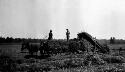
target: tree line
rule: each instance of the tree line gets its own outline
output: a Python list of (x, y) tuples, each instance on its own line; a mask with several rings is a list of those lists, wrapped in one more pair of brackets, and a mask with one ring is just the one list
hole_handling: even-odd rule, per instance
[(37, 39), (33, 38), (35, 39), (27, 38), (18, 38), (8, 37), (4, 38), (6, 37), (0, 37), (0, 43), (17, 43), (28, 42), (35, 43), (40, 42), (41, 39)]
[[(41, 41), (42, 40), (46, 40), (44, 39), (40, 39), (32, 38), (34, 39), (30, 38), (20, 38), (6, 37), (0, 37), (0, 44), (3, 43), (20, 43), (24, 42), (37, 43)], [(115, 44), (125, 44), (125, 40), (121, 39), (116, 39), (115, 37), (111, 37), (111, 38), (107, 40), (103, 39), (98, 40), (100, 41), (103, 42), (101, 41), (106, 41), (106, 43)], [(63, 40), (62, 38), (61, 40)], [(72, 39), (71, 38), (71, 40), (72, 40)]]
[(111, 37), (109, 41), (110, 41), (110, 44), (125, 44), (125, 40), (121, 39), (116, 39), (115, 37)]

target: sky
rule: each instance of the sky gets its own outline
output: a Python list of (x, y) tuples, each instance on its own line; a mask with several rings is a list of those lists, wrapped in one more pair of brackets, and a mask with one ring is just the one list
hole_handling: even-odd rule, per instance
[(70, 33), (70, 38), (76, 38), (78, 33), (78, 32), (85, 31), (92, 35), (92, 36), (97, 38), (100, 39), (109, 39), (110, 37), (114, 37), (118, 39), (125, 39), (125, 0), (0, 0), (0, 36), (6, 37), (21, 38), (44, 38), (48, 35), (50, 30), (54, 31), (53, 32), (53, 38), (58, 39), (65, 39), (66, 37), (66, 29), (69, 29)]

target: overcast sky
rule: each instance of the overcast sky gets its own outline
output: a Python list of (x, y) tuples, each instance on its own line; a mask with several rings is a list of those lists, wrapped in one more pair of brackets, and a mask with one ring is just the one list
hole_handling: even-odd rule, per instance
[(125, 0), (0, 0), (0, 35), (5, 37), (9, 36), (16, 37), (21, 37), (29, 38), (27, 37), (36, 38), (44, 38), (47, 34), (48, 36), (49, 30), (51, 30), (52, 28), (53, 32), (54, 38), (66, 38), (66, 29), (68, 28), (71, 34), (70, 35), (71, 38), (76, 38), (78, 32), (85, 31), (92, 35), (94, 37), (104, 39), (108, 39), (112, 36), (113, 36), (120, 39), (125, 39)]

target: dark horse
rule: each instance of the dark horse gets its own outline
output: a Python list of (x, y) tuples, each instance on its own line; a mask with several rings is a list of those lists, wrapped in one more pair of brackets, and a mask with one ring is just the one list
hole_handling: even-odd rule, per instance
[(46, 41), (42, 43), (44, 45), (41, 45), (39, 51), (40, 49), (40, 54), (43, 55), (47, 54), (48, 55), (51, 53), (50, 50), (51, 52), (50, 47), (48, 43), (50, 42)]
[(36, 56), (39, 49), (39, 46), (36, 44), (23, 43), (22, 46), (21, 51), (23, 52), (24, 49), (27, 49), (29, 51), (29, 55), (33, 55), (36, 51)]
[(48, 45), (49, 41), (43, 41), (45, 42), (41, 42), (40, 45), (36, 44), (23, 43), (22, 46), (21, 51), (23, 52), (24, 49), (27, 49), (29, 51), (29, 55), (33, 55), (35, 52), (37, 56), (37, 52), (40, 51), (40, 54), (43, 55), (48, 55), (52, 54), (52, 50), (53, 51), (51, 47), (50, 49), (49, 43)]

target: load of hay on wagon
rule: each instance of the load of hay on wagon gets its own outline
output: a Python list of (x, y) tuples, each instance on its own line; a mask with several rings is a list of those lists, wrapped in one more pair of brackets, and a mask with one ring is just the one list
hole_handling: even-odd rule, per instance
[(86, 32), (82, 32), (76, 35), (78, 35), (78, 41), (73, 41), (69, 43), (69, 50), (73, 53), (78, 53), (82, 51), (82, 53), (86, 53), (86, 60), (84, 61), (91, 61), (93, 63), (94, 62), (102, 64), (111, 63), (124, 63), (125, 61), (124, 62), (124, 57), (120, 56), (114, 56), (110, 55), (110, 50), (107, 44), (101, 45), (97, 40), (96, 42), (96, 38), (95, 40), (91, 35)]

